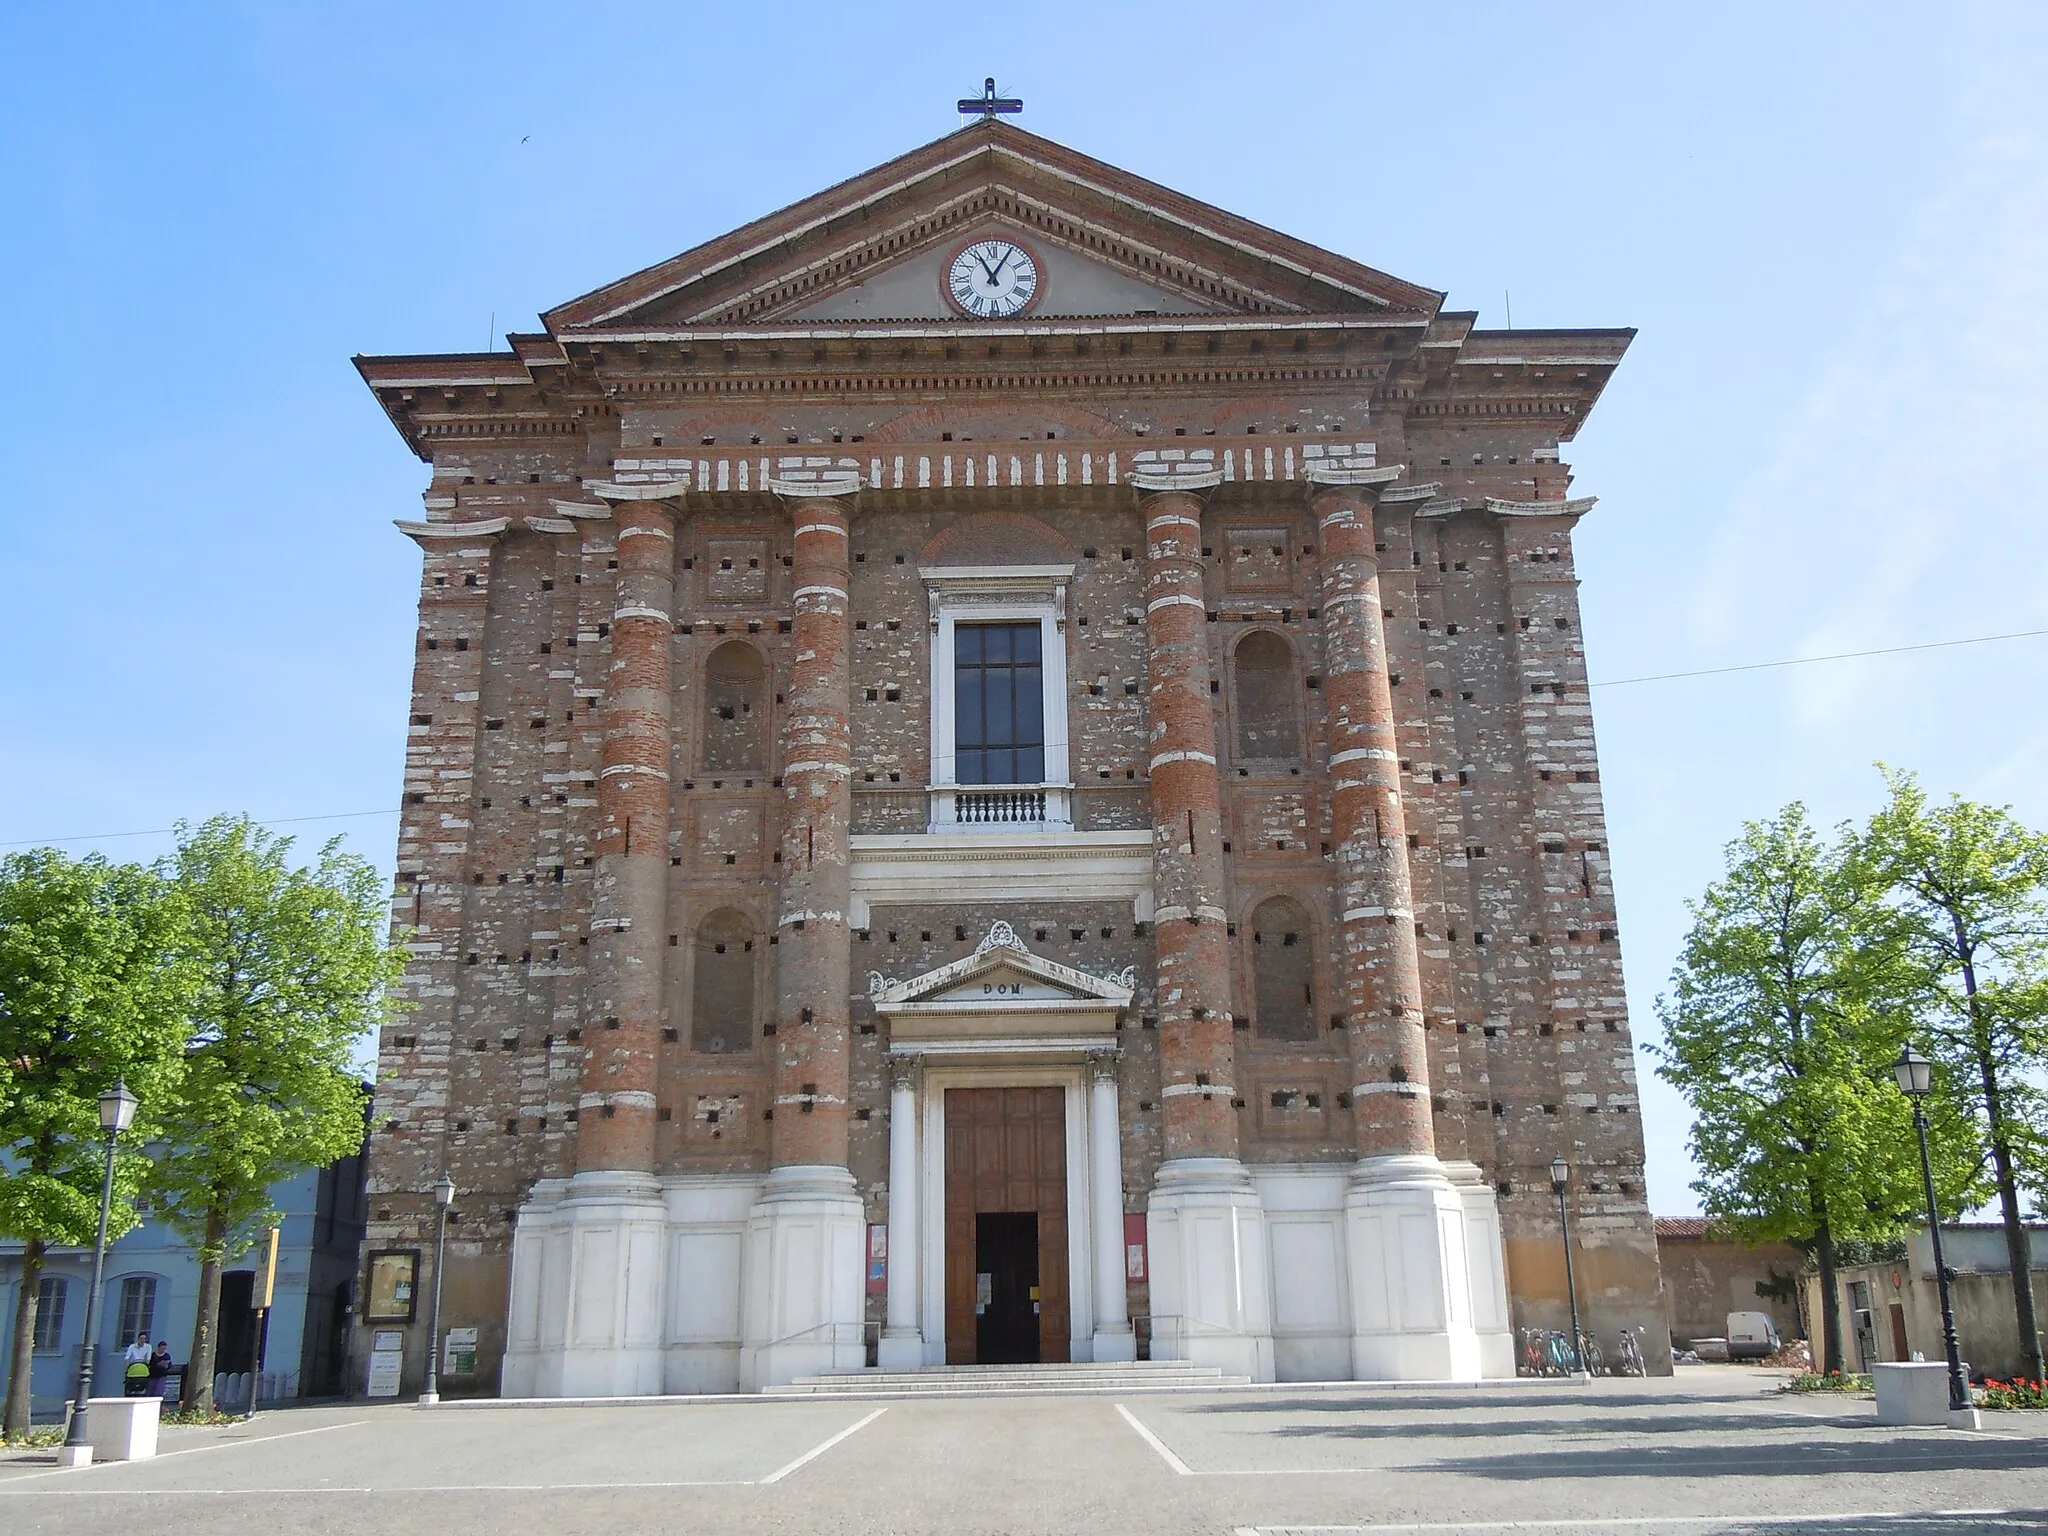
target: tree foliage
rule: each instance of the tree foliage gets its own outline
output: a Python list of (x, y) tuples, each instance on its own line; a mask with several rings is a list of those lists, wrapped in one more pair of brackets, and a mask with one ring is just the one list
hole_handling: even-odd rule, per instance
[[(1918, 1033), (1971, 1121), (1999, 1200), (2013, 1276), (2029, 1272), (2029, 1248), (2021, 1211), (2020, 1191), (2048, 1183), (2041, 1075), (2048, 1062), (2048, 839), (2022, 825), (2008, 810), (1960, 799), (1933, 803), (1914, 776), (1886, 770), (1889, 801), (1870, 821), (1858, 857), (1885, 889), (1915, 971)], [(2030, 1285), (2014, 1284), (2013, 1297), (2023, 1358), (2034, 1380), (2044, 1376), (2042, 1345)]]
[[(1750, 1241), (1787, 1240), (1813, 1253), (1823, 1274), (1823, 1337), (1830, 1361), (1843, 1359), (1833, 1276), (1838, 1243), (1891, 1237), (1910, 1225), (1923, 1204), (1911, 1113), (1892, 1076), (1916, 979), (1903, 926), (1879, 900), (1848, 833), (1824, 842), (1796, 802), (1772, 820), (1749, 824), (1727, 851), (1727, 871), (1690, 908), (1694, 919), (1667, 997), (1658, 999), (1666, 1037), (1659, 1072), (1689, 1100), (1695, 1115), (1690, 1144), (1701, 1174), (1693, 1186), (1718, 1224)], [(1935, 1140), (1940, 1184), (1950, 1200), (1965, 1197), (1975, 1177), (1966, 1138), (1952, 1110), (1937, 1105)]]
[(202, 1264), (199, 1320), (190, 1356), (195, 1404), (209, 1402), (215, 1350), (214, 1323), (221, 1267), (275, 1219), (269, 1194), (276, 1183), (346, 1155), (362, 1142), (364, 1103), (350, 1066), (355, 1045), (378, 1021), (404, 957), (386, 943), (382, 884), (371, 866), (329, 842), (309, 868), (292, 867), (290, 839), (272, 836), (244, 818), (218, 818), (180, 830), (178, 849), (166, 866), (185, 907), (183, 950), (196, 975), (177, 1093), (160, 1118), (165, 1142), (148, 1187), (161, 1217), (195, 1246)]
[(176, 942), (185, 917), (179, 893), (152, 870), (41, 849), (0, 859), (0, 1233), (25, 1241), (23, 1283), (14, 1321), (4, 1432), (9, 1438), (28, 1429), (28, 1370), (42, 1257), (49, 1245), (87, 1246), (96, 1239), (106, 1145), (98, 1119), (98, 1096), (122, 1078), (141, 1100), (137, 1122), (119, 1157), (109, 1231), (117, 1236), (137, 1222), (132, 1201), (146, 1161), (138, 1150), (160, 1122), (181, 1073), (184, 1017), (195, 979)]

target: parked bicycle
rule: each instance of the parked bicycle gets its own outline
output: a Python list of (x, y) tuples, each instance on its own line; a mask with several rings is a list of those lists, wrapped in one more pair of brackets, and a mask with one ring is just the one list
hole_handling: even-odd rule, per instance
[(1647, 1377), (1647, 1368), (1639, 1337), (1641, 1331), (1639, 1327), (1634, 1329), (1624, 1329), (1620, 1334), (1617, 1360), (1613, 1372), (1618, 1376)]

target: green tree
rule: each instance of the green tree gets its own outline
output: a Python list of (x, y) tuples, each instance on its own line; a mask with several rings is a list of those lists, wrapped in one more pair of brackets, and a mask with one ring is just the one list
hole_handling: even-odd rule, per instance
[[(1906, 1025), (1896, 1000), (1910, 991), (1912, 975), (1898, 923), (1868, 886), (1845, 838), (1824, 843), (1795, 802), (1773, 820), (1749, 824), (1727, 851), (1727, 871), (1690, 907), (1694, 920), (1660, 1013), (1666, 1033), (1658, 1072), (1688, 1099), (1695, 1116), (1689, 1143), (1701, 1172), (1693, 1186), (1716, 1223), (1749, 1241), (1788, 1240), (1809, 1252), (1821, 1273), (1824, 1358), (1837, 1368), (1845, 1358), (1835, 1273), (1842, 1244), (1895, 1236), (1920, 1205), (1918, 1164), (1909, 1108), (1890, 1073)], [(1974, 1164), (1953, 1151), (1962, 1137), (1950, 1106), (1934, 1104), (1939, 1179), (1952, 1198), (1970, 1185)]]
[(149, 1189), (163, 1219), (194, 1245), (201, 1263), (199, 1305), (188, 1370), (189, 1402), (211, 1406), (222, 1267), (275, 1219), (269, 1192), (278, 1181), (329, 1163), (360, 1146), (365, 1107), (350, 1065), (355, 1045), (381, 1018), (387, 988), (403, 967), (403, 954), (388, 945), (382, 884), (370, 865), (328, 843), (310, 868), (292, 867), (290, 839), (272, 836), (241, 816), (179, 829), (179, 846), (166, 867), (186, 906), (183, 946), (197, 973), (179, 1091), (164, 1117), (164, 1139)]
[(104, 1163), (97, 1097), (122, 1077), (141, 1100), (136, 1126), (119, 1153), (110, 1233), (124, 1232), (138, 1220), (131, 1204), (144, 1162), (140, 1149), (171, 1094), (179, 1070), (190, 969), (168, 958), (181, 917), (175, 893), (151, 870), (40, 849), (0, 859), (0, 1233), (24, 1240), (22, 1283), (13, 1323), (8, 1386), (0, 1433), (10, 1439), (29, 1429), (32, 1349), (41, 1274), (49, 1247), (89, 1245), (96, 1236)]
[(2029, 1377), (2044, 1377), (2043, 1347), (2030, 1284), (2030, 1254), (2019, 1198), (2020, 1185), (2043, 1180), (2040, 1073), (2048, 1064), (2048, 839), (2022, 825), (2009, 811), (1954, 797), (1934, 805), (1913, 775), (1886, 770), (1889, 800), (1866, 828), (1861, 853), (1874, 875), (1886, 881), (1905, 926), (1922, 985), (1917, 1012), (1929, 1055), (1946, 1068), (1949, 1080), (1968, 1097), (1988, 1157), (2005, 1229), (2018, 1333)]

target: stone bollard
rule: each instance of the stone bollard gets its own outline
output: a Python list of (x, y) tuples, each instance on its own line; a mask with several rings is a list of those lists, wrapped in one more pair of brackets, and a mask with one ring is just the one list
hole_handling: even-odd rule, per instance
[(1949, 1405), (1948, 1367), (1942, 1362), (1892, 1362), (1873, 1364), (1872, 1373), (1876, 1391), (1878, 1423), (1890, 1425), (1928, 1425), (1975, 1430), (1980, 1423), (1976, 1407), (1952, 1411)]

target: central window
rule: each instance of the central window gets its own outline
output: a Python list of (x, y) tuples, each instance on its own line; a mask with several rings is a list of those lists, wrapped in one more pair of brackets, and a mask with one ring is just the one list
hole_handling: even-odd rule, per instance
[(1071, 565), (920, 566), (931, 607), (931, 768), (928, 830), (935, 832), (1070, 832), (1074, 829), (1067, 743), (1065, 625), (1066, 589), (1073, 575)]
[(970, 623), (957, 625), (954, 634), (955, 713), (955, 782), (962, 785), (1040, 784), (1045, 778), (1045, 739), (1041, 625), (1037, 623)]

